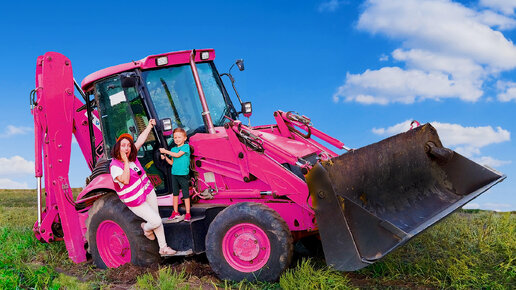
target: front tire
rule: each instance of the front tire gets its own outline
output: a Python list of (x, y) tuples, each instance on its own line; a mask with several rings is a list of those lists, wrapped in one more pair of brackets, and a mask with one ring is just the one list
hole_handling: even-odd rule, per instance
[(277, 212), (262, 204), (248, 202), (231, 205), (218, 214), (209, 227), (206, 239), (206, 255), (214, 272), (222, 279), (239, 281), (245, 279), (249, 281), (257, 280), (266, 281), (276, 281), (284, 270), (290, 265), (293, 253), (292, 235), (286, 223)]
[(87, 231), (86, 236), (88, 240), (89, 250), (92, 256), (94, 264), (100, 268), (115, 268), (130, 262), (135, 265), (142, 266), (147, 266), (156, 263), (160, 261), (157, 242), (148, 240), (144, 235), (140, 225), (143, 220), (130, 211), (126, 205), (122, 203), (115, 193), (110, 193), (97, 200), (89, 211), (89, 216), (86, 222)]

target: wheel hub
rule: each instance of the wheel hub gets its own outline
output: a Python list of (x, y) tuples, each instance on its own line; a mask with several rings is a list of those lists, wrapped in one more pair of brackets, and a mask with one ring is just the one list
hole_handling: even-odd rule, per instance
[(257, 257), (260, 250), (260, 245), (259, 247), (258, 241), (252, 234), (248, 233), (243, 234), (238, 236), (235, 240), (233, 244), (233, 248), (235, 249), (235, 255), (240, 259), (244, 261), (251, 261)]
[(271, 248), (269, 239), (266, 233), (257, 225), (249, 223), (241, 223), (230, 228), (226, 233), (222, 241), (223, 247), (223, 253), (226, 260), (230, 266), (239, 271), (248, 273), (260, 270), (267, 262), (271, 253)]
[(109, 242), (109, 244), (110, 248), (113, 253), (113, 254), (122, 256), (126, 254), (127, 248), (125, 244), (125, 237), (121, 236), (120, 235), (120, 234), (116, 232), (110, 237)]

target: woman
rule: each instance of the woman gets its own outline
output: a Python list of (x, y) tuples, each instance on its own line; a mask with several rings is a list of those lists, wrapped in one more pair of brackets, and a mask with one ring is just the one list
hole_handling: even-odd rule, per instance
[(112, 152), (112, 160), (110, 166), (110, 172), (115, 184), (115, 188), (119, 197), (128, 207), (133, 213), (146, 221), (141, 224), (144, 234), (148, 239), (153, 240), (157, 237), (158, 243), (160, 248), (158, 253), (162, 256), (169, 256), (174, 255), (176, 251), (167, 246), (164, 233), (164, 229), (158, 208), (157, 196), (151, 183), (137, 158), (137, 152), (142, 146), (156, 122), (154, 119), (150, 119), (148, 125), (138, 138), (134, 143), (132, 136), (126, 133), (120, 135), (117, 140)]

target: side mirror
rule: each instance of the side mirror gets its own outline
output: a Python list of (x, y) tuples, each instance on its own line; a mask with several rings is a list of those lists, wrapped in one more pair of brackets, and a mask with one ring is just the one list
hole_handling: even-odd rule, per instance
[(251, 102), (245, 102), (241, 104), (241, 113), (243, 113), (244, 117), (245, 117), (249, 118), (252, 114), (252, 106)]
[(138, 76), (133, 72), (128, 72), (120, 74), (120, 76), (122, 88), (126, 89), (127, 88), (136, 87), (136, 86), (138, 82)]
[(238, 59), (236, 62), (236, 64), (240, 71), (243, 71), (244, 69), (244, 60), (242, 59)]
[(163, 118), (165, 119), (161, 119), (161, 122), (163, 130), (163, 134), (164, 136), (168, 136), (172, 135), (172, 120), (169, 118)]

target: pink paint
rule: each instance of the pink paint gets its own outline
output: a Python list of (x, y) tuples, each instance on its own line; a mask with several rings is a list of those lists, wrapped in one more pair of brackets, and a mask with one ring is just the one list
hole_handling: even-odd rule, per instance
[(267, 262), (270, 256), (271, 250), (271, 245), (267, 234), (259, 227), (250, 223), (243, 223), (231, 227), (226, 233), (222, 242), (223, 255), (230, 266), (241, 272), (250, 273), (261, 269)]
[[(201, 199), (199, 203), (228, 205), (249, 201), (265, 204), (280, 214), (291, 231), (316, 231), (317, 226), (307, 185), (299, 169), (308, 170), (313, 166), (302, 158), (327, 160), (337, 154), (297, 129), (307, 132), (338, 148), (344, 148), (344, 144), (312, 127), (308, 118), (277, 111), (275, 115), (276, 124), (256, 127), (247, 127), (239, 121), (232, 121), (223, 127), (213, 128), (212, 134), (198, 133), (190, 138), (189, 143), (194, 148), (193, 163), (198, 174), (197, 186), (191, 193), (213, 190), (213, 199)], [(75, 263), (86, 260), (84, 250), (87, 212), (77, 213), (65, 196), (71, 196), (68, 181), (69, 158), (72, 131), (91, 170), (93, 162), (86, 110), (76, 111), (84, 104), (73, 95), (73, 83), (71, 65), (65, 57), (56, 53), (48, 53), (39, 58), (36, 71), (37, 99), (33, 112), (35, 123), (36, 147), (36, 177), (45, 172), (45, 184), (48, 194), (45, 201), (47, 208), (42, 214), (41, 225), (36, 224), (34, 230), (38, 239), (49, 241), (56, 240), (52, 232), (52, 223), (61, 221), (65, 234), (64, 239), (71, 258)], [(264, 266), (270, 254), (270, 243), (265, 232), (252, 224), (242, 224), (231, 229), (232, 234), (225, 237), (225, 251), (232, 254), (231, 264), (235, 269), (252, 272)], [(101, 226), (97, 235), (99, 250), (113, 268), (130, 261), (130, 246), (121, 228), (114, 222), (106, 221)], [(122, 72), (137, 68), (142, 70), (156, 68), (156, 59), (166, 57), (168, 62), (165, 66), (169, 66), (189, 63), (192, 51), (188, 50), (149, 56), (141, 60), (108, 68), (89, 75), (81, 83), (85, 91), (91, 90), (94, 81)], [(110, 174), (103, 174), (91, 181), (78, 196), (77, 203), (91, 204), (103, 193), (115, 190)], [(102, 139), (97, 112), (93, 110), (94, 122), (95, 148), (98, 158), (102, 153)], [(213, 49), (197, 50), (195, 62), (211, 61), (216, 57)], [(172, 206), (171, 195), (157, 197), (160, 206)], [(202, 52), (209, 52), (209, 57), (204, 60), (200, 59)], [(246, 144), (245, 140), (253, 140), (255, 149)]]
[(131, 261), (131, 247), (128, 238), (123, 230), (116, 222), (109, 220), (105, 220), (98, 227), (96, 235), (96, 243), (99, 254), (108, 268), (116, 268)]
[[(91, 89), (91, 85), (97, 80), (117, 74), (126, 71), (132, 70), (136, 68), (143, 69), (141, 70), (156, 68), (156, 59), (162, 57), (167, 57), (169, 63), (163, 67), (189, 63), (192, 50), (186, 50), (184, 51), (180, 51), (148, 56), (141, 60), (114, 66), (100, 70), (85, 77), (81, 84), (84, 91), (87, 91)], [(202, 49), (200, 50), (196, 50), (195, 62), (213, 61), (215, 57), (215, 53), (214, 49)], [(201, 61), (201, 53), (205, 51), (209, 52), (209, 58)]]
[(100, 196), (96, 195), (85, 197), (84, 196), (93, 191), (97, 191), (101, 194), (108, 192), (115, 192), (114, 183), (112, 178), (110, 174), (103, 174), (98, 176), (94, 179), (81, 191), (77, 197), (77, 203), (81, 203), (96, 199)]
[(71, 62), (64, 55), (54, 52), (49, 52), (37, 58), (36, 81), (37, 94), (32, 112), (35, 122), (35, 135), (36, 177), (41, 176), (42, 162), (44, 167), (45, 177), (45, 189), (47, 193), (45, 200), (46, 209), (41, 216), (41, 224), (37, 230), (45, 241), (52, 241), (56, 239), (52, 235), (52, 225), (59, 209), (59, 218), (63, 229), (65, 244), (71, 259), (77, 263), (86, 261), (86, 253), (78, 214), (73, 204), (69, 202), (73, 197), (68, 179), (73, 127), (73, 120), (75, 113), (74, 83)]

